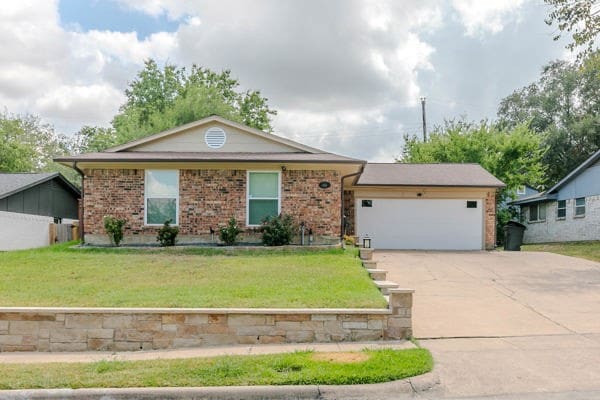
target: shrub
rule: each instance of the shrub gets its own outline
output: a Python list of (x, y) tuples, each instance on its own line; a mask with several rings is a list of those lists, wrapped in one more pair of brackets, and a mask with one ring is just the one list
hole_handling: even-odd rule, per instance
[(278, 246), (290, 244), (294, 233), (294, 225), (292, 217), (289, 215), (281, 215), (274, 217), (268, 217), (264, 219), (261, 228), (263, 244), (269, 246)]
[(165, 247), (166, 246), (174, 246), (176, 242), (176, 238), (179, 232), (179, 228), (175, 226), (170, 226), (171, 220), (167, 220), (159, 230), (157, 236), (157, 241), (159, 241), (161, 246)]
[(354, 246), (356, 244), (355, 239), (353, 236), (348, 235), (344, 235), (343, 239), (345, 244), (348, 245)]
[(226, 245), (230, 246), (235, 244), (237, 240), (237, 236), (242, 232), (238, 227), (236, 219), (233, 217), (231, 217), (226, 227), (221, 227), (220, 229), (219, 236), (220, 240), (224, 242)]
[(126, 225), (126, 220), (113, 217), (114, 216), (105, 216), (103, 219), (104, 227), (110, 240), (112, 244), (118, 247), (123, 239), (123, 230), (125, 223)]

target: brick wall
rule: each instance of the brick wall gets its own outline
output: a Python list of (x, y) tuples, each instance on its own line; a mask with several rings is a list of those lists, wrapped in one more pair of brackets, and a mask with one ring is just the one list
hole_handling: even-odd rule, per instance
[(546, 211), (546, 220), (538, 222), (528, 222), (529, 214), (529, 209), (525, 206), (525, 224), (527, 228), (524, 233), (524, 243), (537, 243), (552, 242), (575, 241), (600, 240), (600, 195), (586, 197), (586, 210), (585, 217), (574, 217), (574, 199), (566, 200), (566, 217), (563, 219), (557, 219), (557, 201), (545, 203)]
[[(246, 170), (222, 170), (212, 169), (210, 170), (180, 170), (179, 228), (180, 226), (180, 242), (208, 242), (212, 240), (209, 233), (211, 227), (215, 229), (226, 224), (230, 217), (234, 216), (243, 227), (246, 219)], [(141, 169), (94, 169), (85, 171), (84, 226), (87, 242), (93, 244), (107, 244), (108, 240), (103, 227), (102, 219), (106, 214), (127, 219), (123, 244), (136, 243), (156, 243), (156, 234), (158, 227), (144, 227), (144, 189), (145, 171)], [(282, 188), (281, 209), (283, 213), (292, 215), (297, 222), (303, 221), (312, 229), (318, 244), (319, 238), (336, 237), (340, 235), (340, 175), (335, 171), (288, 170), (282, 173)], [(255, 241), (259, 240), (255, 234), (249, 233), (242, 236), (242, 240)], [(331, 182), (330, 188), (321, 189), (318, 184), (323, 181)]]
[(487, 192), (485, 200), (484, 222), (485, 228), (485, 249), (490, 250), (494, 249), (496, 244), (496, 190), (491, 190)]
[(353, 236), (355, 233), (355, 199), (353, 190), (344, 190), (344, 200), (343, 209), (346, 216), (347, 226), (346, 235)]
[[(297, 222), (305, 221), (307, 227), (312, 228), (314, 235), (339, 237), (340, 233), (341, 220), (340, 175), (335, 171), (317, 171), (289, 170), (282, 173), (282, 212), (292, 215)], [(328, 181), (332, 185), (325, 189), (319, 188), (319, 182)]]
[(376, 340), (395, 340), (408, 338), (412, 335), (411, 320), (412, 293), (408, 291), (401, 293), (390, 293), (390, 309), (272, 309), (195, 309), (179, 310), (157, 309), (62, 309), (58, 308), (14, 309), (8, 308), (0, 309), (0, 352), (17, 351), (127, 351), (211, 346), (230, 344), (330, 342)]

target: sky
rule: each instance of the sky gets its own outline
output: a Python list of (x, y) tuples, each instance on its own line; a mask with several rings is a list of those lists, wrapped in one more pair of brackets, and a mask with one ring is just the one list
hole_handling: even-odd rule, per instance
[(125, 100), (124, 91), (148, 58), (181, 66), (200, 65), (218, 71), (229, 68), (245, 89), (258, 89), (278, 113), (273, 119), (274, 133), (327, 151), (377, 162), (391, 162), (401, 154), (404, 134), (422, 136), (420, 97), (425, 97), (428, 130), (447, 119), (494, 120), (500, 99), (539, 78), (542, 66), (552, 60), (571, 57), (562, 43), (551, 40), (557, 30), (543, 23), (549, 9), (541, 0), (325, 0), (23, 0), (4, 2), (0, 8), (0, 109), (10, 113), (32, 113), (54, 126), (57, 132), (72, 135), (84, 125), (107, 126)]

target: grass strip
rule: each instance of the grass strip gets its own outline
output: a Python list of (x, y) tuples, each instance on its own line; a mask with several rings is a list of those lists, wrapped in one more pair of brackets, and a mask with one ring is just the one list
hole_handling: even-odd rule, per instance
[(301, 251), (278, 251), (252, 250), (230, 253), (226, 250), (194, 248), (146, 249), (88, 249), (70, 248), (70, 243), (40, 249), (5, 252), (0, 255), (0, 305), (5, 306), (88, 307), (173, 307), (196, 308), (204, 307), (291, 308), (386, 308), (386, 303), (353, 250), (332, 249), (315, 252)]
[(401, 379), (429, 372), (433, 366), (432, 357), (426, 349), (402, 350), (368, 350), (352, 353), (316, 353), (308, 351), (282, 354), (245, 356), (225, 356), (210, 358), (138, 361), (104, 361), (89, 363), (3, 364), (0, 376), (0, 389), (84, 388), (166, 387), (261, 385), (305, 385), (309, 384), (336, 385), (378, 383)]
[(585, 242), (576, 242), (556, 243), (534, 244), (522, 245), (522, 251), (533, 251), (550, 252), (559, 254), (587, 259), (593, 261), (600, 262), (600, 241), (589, 241)]

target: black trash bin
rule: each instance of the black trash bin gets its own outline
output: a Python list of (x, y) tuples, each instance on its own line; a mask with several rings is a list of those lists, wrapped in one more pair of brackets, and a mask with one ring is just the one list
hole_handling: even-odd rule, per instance
[(504, 250), (511, 251), (520, 251), (523, 240), (523, 236), (526, 226), (522, 224), (515, 221), (509, 221), (504, 227)]

